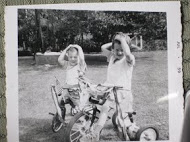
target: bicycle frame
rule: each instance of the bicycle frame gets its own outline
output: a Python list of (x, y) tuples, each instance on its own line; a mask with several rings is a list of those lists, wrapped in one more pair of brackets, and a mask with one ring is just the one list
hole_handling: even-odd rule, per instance
[(60, 118), (62, 118), (62, 115), (61, 110), (58, 103), (58, 97), (56, 92), (55, 87), (53, 84), (51, 87), (51, 92), (52, 96), (56, 109), (57, 112)]
[(113, 92), (115, 100), (116, 106), (116, 116), (118, 116), (116, 120), (118, 125), (118, 129), (121, 134), (123, 134), (125, 140), (129, 140), (129, 137), (127, 133), (127, 129), (125, 124), (123, 114), (118, 100), (116, 87), (113, 87)]
[[(101, 93), (101, 97), (103, 92), (103, 95), (106, 99), (105, 102), (109, 97), (111, 93), (113, 93), (116, 105), (116, 110), (113, 116), (112, 117), (112, 122), (114, 126), (118, 129), (120, 139), (125, 141), (136, 140), (147, 140), (145, 141), (153, 140), (157, 140), (159, 135), (158, 131), (155, 127), (151, 126), (139, 128), (133, 121), (133, 117), (131, 117), (137, 113), (135, 112), (127, 112), (128, 115), (124, 118), (117, 94), (119, 89), (126, 90), (121, 87), (117, 86), (101, 85), (103, 86), (107, 88), (98, 88), (99, 84), (94, 86), (83, 78), (80, 79), (79, 83), (84, 83), (84, 89), (90, 89), (91, 92), (85, 90), (83, 91), (89, 94), (90, 95), (91, 93), (93, 97)], [(99, 119), (98, 114), (99, 110), (97, 104), (101, 105), (104, 103), (97, 98), (93, 98), (88, 100), (93, 104), (89, 104), (85, 106), (84, 107), (81, 112), (80, 112), (75, 116), (73, 118), (69, 123), (68, 126), (68, 130), (66, 133), (66, 141), (71, 142), (77, 141), (78, 142), (78, 140), (85, 135), (91, 134), (94, 130), (94, 126), (95, 122)], [(107, 120), (111, 119), (108, 115)], [(109, 112), (112, 108), (112, 107), (107, 111)], [(72, 137), (75, 135), (76, 133), (76, 137)], [(93, 92), (96, 91), (98, 92)]]
[[(63, 119), (65, 118), (62, 118), (62, 112), (60, 106), (58, 102), (58, 95), (61, 94), (64, 89), (69, 89), (74, 90), (68, 86), (66, 87), (61, 87), (59, 86), (59, 90), (60, 91), (56, 92), (56, 86), (55, 85), (51, 85), (51, 92), (54, 103), (56, 108), (56, 113), (57, 111), (58, 115), (61, 119), (61, 121), (65, 121)], [(56, 81), (57, 84), (60, 85), (60, 84), (59, 80), (55, 77)], [(67, 104), (69, 103), (71, 106), (71, 103), (69, 102), (68, 102), (66, 103), (66, 100), (64, 100), (64, 104)]]
[[(105, 92), (103, 93), (108, 93), (108, 95), (112, 92), (113, 92), (115, 100), (116, 106), (116, 113), (117, 119), (116, 119), (118, 127), (119, 132), (121, 137), (123, 137), (120, 139), (129, 140), (129, 137), (127, 133), (127, 128), (125, 124), (123, 115), (118, 99), (117, 95), (117, 91), (118, 89), (122, 89), (124, 87), (110, 86), (106, 86), (102, 85), (105, 87), (108, 87), (108, 90)], [(90, 128), (93, 124), (95, 119), (97, 118), (96, 113), (98, 111), (99, 111), (96, 106), (96, 104), (100, 104), (97, 102), (95, 103), (93, 104), (95, 105), (88, 106), (83, 109), (83, 113), (88, 116), (91, 115), (92, 119), (91, 118), (91, 123)], [(83, 81), (85, 80), (81, 80), (89, 86), (87, 87), (90, 87), (90, 83), (88, 82)], [(91, 111), (92, 111), (92, 113), (88, 113)], [(92, 100), (91, 103), (93, 103)], [(103, 105), (102, 103), (101, 105)]]

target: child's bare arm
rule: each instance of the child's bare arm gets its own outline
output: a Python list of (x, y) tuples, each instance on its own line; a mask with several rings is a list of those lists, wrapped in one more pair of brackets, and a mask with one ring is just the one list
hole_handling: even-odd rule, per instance
[(101, 46), (102, 54), (103, 55), (107, 57), (109, 57), (109, 56), (111, 53), (112, 42), (108, 43), (107, 43)]
[(59, 55), (58, 62), (59, 64), (64, 67), (65, 66), (66, 66), (67, 61), (65, 60), (67, 51), (70, 47), (69, 46), (65, 49), (64, 49), (60, 56)]
[(82, 49), (79, 45), (75, 45), (75, 46), (78, 50), (79, 55), (79, 59), (80, 61), (84, 60), (84, 54)]
[(83, 51), (81, 47), (82, 46), (76, 45), (74, 46), (78, 49), (79, 57), (79, 63), (81, 67), (81, 71), (84, 73), (87, 67), (86, 68), (86, 64)]

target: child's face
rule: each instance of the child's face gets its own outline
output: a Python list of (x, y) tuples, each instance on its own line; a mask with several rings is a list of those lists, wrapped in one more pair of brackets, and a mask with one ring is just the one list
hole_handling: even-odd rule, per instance
[(78, 52), (76, 51), (69, 51), (68, 54), (68, 60), (70, 65), (74, 66), (78, 64)]
[(124, 56), (123, 50), (120, 44), (116, 43), (114, 43), (114, 47), (113, 51), (115, 58), (120, 59), (122, 59)]

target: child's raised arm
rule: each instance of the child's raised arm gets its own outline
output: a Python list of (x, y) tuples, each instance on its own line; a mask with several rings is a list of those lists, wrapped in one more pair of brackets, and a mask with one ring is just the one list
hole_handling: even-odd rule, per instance
[(86, 68), (87, 68), (86, 63), (84, 58), (84, 54), (82, 49), (81, 46), (77, 45), (73, 46), (76, 47), (78, 50), (79, 58), (79, 62), (81, 69), (82, 72), (85, 72)]
[(121, 46), (123, 50), (123, 52), (126, 58), (128, 63), (132, 65), (136, 64), (135, 63), (135, 59), (133, 54), (131, 53), (130, 48), (128, 44), (130, 43), (130, 38), (125, 36), (126, 35), (121, 34), (117, 34), (119, 35), (116, 35), (115, 39), (120, 41), (121, 42)]
[(81, 46), (77, 45), (74, 46), (78, 49), (79, 57), (80, 60), (84, 60), (84, 54), (82, 49)]
[(64, 49), (60, 56), (58, 58), (58, 63), (62, 66), (64, 67), (66, 65), (67, 61), (65, 60), (67, 51), (70, 47), (69, 45), (66, 49)]
[(112, 43), (112, 42), (108, 43), (107, 43), (101, 46), (102, 54), (103, 55), (107, 57), (109, 57), (111, 53)]

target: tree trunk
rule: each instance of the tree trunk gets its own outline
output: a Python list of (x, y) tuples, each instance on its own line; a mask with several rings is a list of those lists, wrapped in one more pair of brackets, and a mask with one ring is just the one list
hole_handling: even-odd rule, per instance
[(34, 60), (35, 58), (36, 52), (38, 51), (42, 51), (42, 39), (41, 34), (40, 19), (40, 11), (36, 9), (35, 10), (35, 18), (36, 30), (37, 32), (36, 33), (37, 35), (36, 36), (37, 38), (36, 43), (33, 50), (34, 52)]

